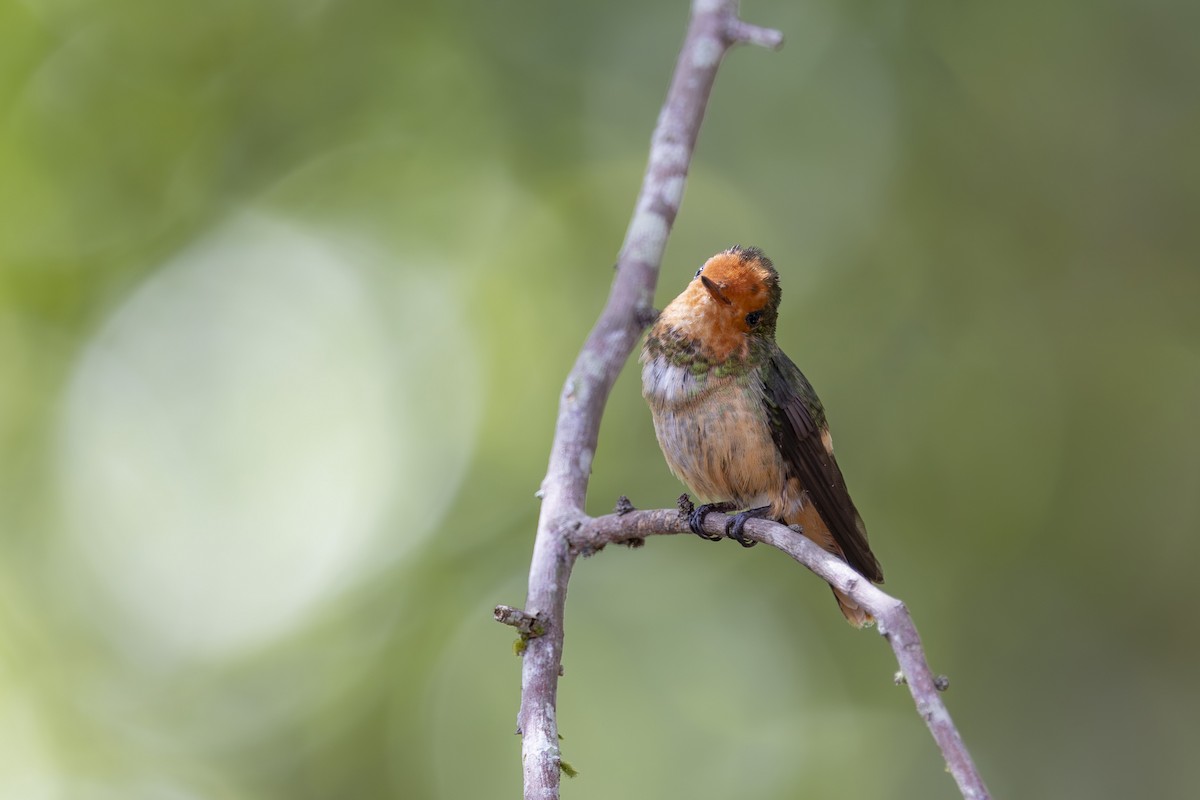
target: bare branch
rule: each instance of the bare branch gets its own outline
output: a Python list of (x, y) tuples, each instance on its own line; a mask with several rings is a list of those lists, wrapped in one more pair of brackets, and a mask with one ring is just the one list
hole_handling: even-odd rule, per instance
[(678, 212), (694, 147), (717, 69), (730, 46), (743, 41), (779, 43), (783, 36), (745, 25), (737, 19), (737, 0), (694, 0), (688, 29), (668, 94), (651, 141), (650, 156), (639, 197), (617, 263), (617, 273), (605, 308), (590, 334), (564, 385), (547, 474), (541, 486), (542, 502), (530, 571), (526, 611), (544, 621), (546, 634), (530, 640), (524, 654), (518, 727), (522, 732), (526, 800), (552, 800), (558, 797), (561, 763), (555, 714), (563, 638), (562, 624), (567, 585), (574, 560), (565, 537), (582, 524), (585, 497), (603, 409), (616, 377), (645, 325), (654, 318), (653, 297), (666, 240)]
[[(969, 800), (986, 800), (990, 795), (939, 694), (949, 686), (944, 676), (935, 676), (928, 665), (918, 633), (905, 605), (865, 579), (840, 559), (824, 550), (800, 533), (784, 525), (766, 520), (751, 519), (745, 525), (744, 536), (779, 549), (849, 596), (876, 618), (878, 629), (893, 649), (903, 677), (922, 717), (941, 751), (963, 797)], [(572, 549), (581, 553), (598, 551), (608, 544), (666, 534), (690, 533), (686, 518), (675, 510), (650, 510), (608, 515), (592, 519), (579, 527), (569, 538)], [(704, 529), (711, 534), (724, 534), (729, 517), (713, 512), (705, 518)]]
[[(496, 618), (523, 631), (522, 697), (517, 726), (522, 735), (525, 800), (558, 800), (560, 772), (568, 770), (559, 752), (555, 706), (563, 643), (562, 621), (569, 578), (577, 557), (595, 552), (612, 542), (638, 546), (646, 536), (687, 531), (678, 511), (635, 511), (627, 502), (618, 504), (618, 513), (593, 519), (584, 515), (584, 502), (603, 409), (618, 374), (645, 326), (654, 318), (653, 297), (666, 240), (678, 212), (698, 132), (718, 67), (728, 49), (743, 42), (777, 49), (782, 43), (782, 34), (739, 21), (736, 0), (693, 0), (691, 18), (668, 94), (651, 140), (650, 155), (638, 200), (617, 263), (617, 272), (607, 303), (564, 384), (547, 472), (538, 495), (543, 499), (530, 569), (526, 610), (497, 607)], [(785, 551), (873, 612), (895, 652), (920, 712), (940, 745), (966, 798), (988, 797), (935, 689), (914, 628), (903, 604), (881, 592), (843, 563), (793, 531), (779, 524), (750, 520), (745, 534)], [(723, 533), (721, 515), (710, 515), (705, 527)]]
[(750, 44), (773, 50), (779, 50), (785, 41), (782, 33), (776, 30), (759, 27), (743, 22), (739, 18), (731, 21), (727, 29), (731, 39), (736, 42)]

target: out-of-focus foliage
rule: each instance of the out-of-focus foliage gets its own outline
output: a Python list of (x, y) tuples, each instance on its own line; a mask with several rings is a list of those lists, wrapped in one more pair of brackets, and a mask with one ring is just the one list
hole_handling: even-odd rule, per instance
[[(518, 662), (490, 607), (520, 602), (560, 383), (603, 301), (686, 17), (685, 3), (452, 2), (24, 2), (0, 4), (0, 797), (9, 798), (483, 798), (519, 793)], [(1200, 200), (1199, 5), (1180, 2), (774, 2), (746, 2), (744, 16), (787, 33), (784, 51), (735, 50), (720, 75), (662, 277), (660, 304), (674, 295), (706, 256), (735, 242), (762, 246), (780, 267), (786, 289), (779, 338), (825, 398), (846, 473), (894, 592), (911, 605), (936, 668), (953, 679), (947, 700), (997, 797), (1195, 797), (1200, 745), (1195, 563), (1200, 556)], [(572, 798), (797, 797), (953, 798), (956, 793), (877, 636), (848, 629), (822, 585), (776, 552), (672, 538), (582, 561), (573, 580), (559, 714)], [(602, 513), (623, 493), (641, 507), (668, 506), (680, 490), (659, 457), (632, 363), (614, 390), (595, 463), (589, 510)]]

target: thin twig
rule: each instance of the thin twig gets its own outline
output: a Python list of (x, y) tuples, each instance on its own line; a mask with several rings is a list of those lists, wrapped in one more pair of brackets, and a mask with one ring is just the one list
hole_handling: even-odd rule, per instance
[(542, 636), (545, 630), (537, 617), (529, 614), (520, 609), (505, 605), (497, 605), (494, 610), (493, 616), (496, 621), (515, 628), (524, 637)]
[[(559, 800), (560, 772), (566, 770), (557, 744), (556, 701), (563, 646), (562, 622), (569, 577), (577, 557), (614, 542), (635, 544), (650, 535), (683, 531), (677, 511), (634, 511), (621, 506), (619, 514), (591, 519), (583, 509), (603, 409), (614, 382), (644, 327), (654, 318), (653, 297), (666, 240), (678, 211), (695, 143), (716, 73), (725, 54), (734, 44), (747, 43), (776, 48), (782, 43), (782, 34), (738, 20), (736, 0), (693, 0), (690, 22), (668, 94), (651, 141), (650, 155), (641, 190), (617, 263), (617, 272), (607, 303), (564, 384), (547, 473), (538, 496), (543, 498), (531, 564), (526, 609), (502, 612), (510, 623), (535, 619), (540, 629), (525, 642), (518, 730), (522, 733), (525, 800)], [(752, 520), (745, 532), (787, 552), (873, 611), (895, 651), (918, 707), (946, 756), (951, 769), (974, 769), (939, 698), (929, 704), (924, 691), (933, 682), (905, 607), (876, 588), (845, 566), (784, 526)], [(982, 782), (977, 780), (978, 791), (963, 789), (965, 798), (987, 798)], [(705, 527), (717, 526), (720, 515), (712, 515)], [(959, 752), (942, 743), (958, 741)]]

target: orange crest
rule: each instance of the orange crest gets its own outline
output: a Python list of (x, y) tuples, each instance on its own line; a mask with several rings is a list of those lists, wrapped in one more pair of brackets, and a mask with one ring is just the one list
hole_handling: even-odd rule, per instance
[(709, 359), (719, 363), (731, 357), (746, 357), (751, 336), (773, 336), (780, 294), (778, 275), (771, 262), (756, 248), (735, 247), (711, 257), (697, 273), (695, 278), (688, 286), (662, 313), (658, 325), (669, 327), (698, 342)]

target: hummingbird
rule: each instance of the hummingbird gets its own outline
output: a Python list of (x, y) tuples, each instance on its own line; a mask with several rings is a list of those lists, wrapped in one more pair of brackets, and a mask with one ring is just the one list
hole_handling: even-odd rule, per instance
[[(725, 537), (707, 534), (701, 526), (708, 512), (741, 510), (728, 522), (725, 535), (748, 547), (755, 543), (742, 535), (748, 518), (766, 518), (799, 527), (804, 535), (875, 583), (883, 582), (883, 572), (869, 546), (865, 526), (849, 494), (834, 453), (824, 408), (806, 377), (777, 345), (775, 337), (781, 294), (778, 270), (759, 248), (734, 246), (708, 259), (684, 291), (661, 312), (648, 335), (641, 354), (643, 394), (651, 410), (657, 439), (672, 473), (694, 493), (708, 501), (690, 513), (689, 528), (704, 539), (719, 540)], [(843, 615), (857, 628), (873, 622), (873, 618), (846, 595), (833, 590)]]

